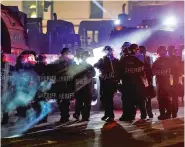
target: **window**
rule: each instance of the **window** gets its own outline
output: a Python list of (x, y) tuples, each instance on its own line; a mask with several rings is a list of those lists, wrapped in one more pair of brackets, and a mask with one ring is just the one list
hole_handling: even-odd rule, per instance
[(103, 18), (103, 10), (100, 8), (103, 8), (103, 1), (93, 0), (95, 1), (91, 1), (90, 5), (91, 3), (91, 8), (90, 6), (91, 10), (90, 17), (92, 19)]
[(97, 30), (91, 31), (93, 30), (89, 30), (88, 32), (87, 30), (87, 35), (88, 41), (87, 39), (88, 45), (93, 46), (98, 43), (98, 31)]
[(23, 1), (23, 12), (26, 13), (28, 18), (32, 18), (43, 17), (43, 10), (42, 1), (34, 0), (36, 1)]

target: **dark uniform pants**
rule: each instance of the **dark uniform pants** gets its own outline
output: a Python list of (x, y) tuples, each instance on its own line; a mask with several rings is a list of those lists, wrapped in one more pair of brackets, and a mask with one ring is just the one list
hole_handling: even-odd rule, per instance
[(167, 88), (165, 88), (157, 87), (157, 95), (159, 106), (160, 115), (162, 116), (167, 115), (171, 115), (171, 102), (169, 93), (169, 89)]
[(107, 117), (114, 118), (114, 116), (113, 109), (114, 111), (113, 103), (114, 93), (115, 93), (117, 89), (117, 85), (115, 83), (111, 83), (112, 82), (108, 83), (103, 83), (103, 85), (101, 85), (101, 94), (100, 92), (101, 96), (101, 100), (105, 111), (105, 116)]
[(69, 119), (70, 116), (69, 113), (70, 100), (66, 99), (60, 100), (58, 98), (57, 102), (60, 110), (61, 118), (61, 120), (65, 120), (65, 121)]
[(124, 117), (126, 119), (130, 120), (134, 120), (135, 118), (137, 107), (139, 107), (141, 114), (141, 119), (145, 119), (146, 117), (146, 112), (145, 101), (145, 97), (143, 93), (139, 91), (141, 91), (142, 90), (137, 91), (139, 90), (134, 90), (133, 88), (125, 87), (123, 92), (122, 99), (122, 105), (123, 113), (122, 117)]
[(122, 94), (122, 108), (123, 112), (122, 117), (128, 120), (132, 120), (135, 119), (136, 109), (135, 102), (134, 98), (131, 93), (128, 93), (126, 92)]
[(76, 101), (75, 106), (75, 115), (80, 116), (80, 112), (82, 115), (82, 119), (89, 119), (90, 115), (91, 105), (92, 95), (91, 90), (91, 86), (89, 85), (83, 88), (75, 94)]
[(172, 87), (171, 85), (171, 90), (172, 94), (171, 92), (172, 102), (172, 115), (177, 115), (178, 111), (178, 93), (179, 89), (178, 84), (178, 78), (174, 78), (173, 81), (174, 85)]

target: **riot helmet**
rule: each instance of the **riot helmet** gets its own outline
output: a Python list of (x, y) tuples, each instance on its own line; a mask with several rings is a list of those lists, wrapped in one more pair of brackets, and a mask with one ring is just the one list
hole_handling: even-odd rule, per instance
[(19, 69), (23, 69), (21, 68), (27, 69), (32, 68), (36, 63), (36, 53), (34, 51), (26, 50), (28, 51), (24, 51), (17, 57), (16, 62), (16, 68)]
[(74, 61), (74, 57), (71, 53), (71, 50), (68, 48), (63, 48), (61, 52), (61, 56), (60, 56), (59, 60), (63, 61), (67, 61), (69, 63), (73, 63)]
[(136, 44), (131, 44), (129, 48), (129, 53), (132, 55), (136, 54), (138, 50), (138, 45)]
[(165, 46), (160, 46), (157, 50), (157, 54), (161, 57), (166, 56), (167, 55), (167, 51)]
[(36, 61), (36, 53), (34, 51), (28, 50), (29, 51), (24, 51), (20, 54), (21, 58), (21, 62), (23, 65), (28, 67), (31, 66), (35, 65)]
[(129, 48), (131, 45), (131, 43), (129, 42), (124, 42), (123, 46), (122, 44), (122, 49), (125, 48)]
[(69, 48), (63, 48), (61, 52), (60, 52), (62, 56), (65, 56), (71, 54), (71, 52)]
[(130, 42), (126, 42), (122, 45), (121, 50), (121, 55), (128, 55), (129, 54), (129, 50), (128, 50), (131, 44)]
[(83, 61), (87, 61), (85, 60), (90, 57), (90, 53), (88, 51), (84, 51), (83, 53), (82, 51), (81, 58)]

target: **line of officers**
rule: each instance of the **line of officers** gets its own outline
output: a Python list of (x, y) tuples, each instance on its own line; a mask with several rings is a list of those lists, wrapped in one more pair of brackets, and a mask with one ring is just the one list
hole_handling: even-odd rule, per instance
[[(121, 57), (119, 61), (115, 56), (114, 58), (113, 50), (110, 46), (106, 46), (104, 50), (106, 52), (106, 56), (99, 60), (99, 62), (93, 65), (101, 71), (100, 80), (100, 90), (101, 98), (100, 98), (105, 110), (105, 113), (101, 120), (110, 121), (114, 121), (113, 102), (114, 93), (118, 90), (122, 93), (122, 107), (123, 113), (119, 121), (130, 121), (135, 120), (136, 111), (139, 107), (141, 114), (141, 120), (145, 120), (148, 114), (148, 118), (153, 118), (151, 99), (157, 95), (158, 102), (160, 115), (158, 117), (159, 121), (160, 120), (168, 119), (172, 117), (176, 119), (178, 110), (178, 98), (179, 96), (183, 97), (183, 79), (179, 82), (179, 78), (183, 76), (183, 63), (180, 57), (176, 56), (176, 50), (174, 46), (169, 46), (167, 51), (165, 46), (160, 46), (157, 50), (158, 57), (156, 61), (152, 64), (151, 63), (150, 57), (146, 55), (146, 48), (143, 46), (139, 46), (136, 44), (130, 44), (129, 42), (125, 42), (122, 47)], [(152, 80), (154, 75), (156, 78), (156, 91), (155, 91)]]
[[(119, 121), (131, 121), (135, 119), (137, 109), (139, 108), (141, 115), (141, 119), (146, 119), (147, 115), (151, 118), (153, 118), (151, 99), (155, 97), (153, 84), (152, 80), (154, 75), (156, 78), (156, 85), (157, 97), (159, 105), (160, 116), (158, 118), (159, 120), (173, 118), (177, 117), (178, 107), (178, 100), (179, 92), (177, 87), (184, 87), (179, 84), (179, 79), (183, 74), (183, 64), (180, 58), (175, 55), (175, 47), (172, 46), (168, 47), (168, 57), (167, 54), (167, 50), (164, 46), (160, 46), (157, 50), (159, 57), (151, 66), (150, 58), (146, 54), (146, 49), (143, 45), (139, 47), (137, 44), (130, 44), (129, 42), (125, 42), (122, 47), (120, 60), (115, 57), (113, 49), (109, 46), (104, 47), (105, 56), (103, 57), (93, 66), (87, 63), (87, 58), (91, 55), (86, 51), (79, 56), (83, 60), (78, 66), (72, 58), (70, 58), (71, 53), (69, 49), (65, 48), (61, 51), (61, 55), (58, 61), (52, 64), (46, 65), (44, 56), (39, 56), (39, 57), (36, 63), (23, 61), (25, 55), (32, 54), (36, 59), (36, 54), (33, 52), (25, 51), (18, 57), (15, 70), (23, 72), (28, 71), (35, 71), (40, 76), (44, 76), (55, 77), (55, 81), (52, 85), (50, 90), (46, 91), (48, 93), (54, 93), (59, 107), (61, 116), (60, 121), (62, 123), (68, 122), (70, 117), (69, 113), (70, 101), (75, 98), (75, 112), (72, 116), (78, 120), (82, 114), (82, 121), (89, 121), (90, 116), (91, 104), (93, 97), (94, 88), (93, 87), (93, 77), (95, 76), (95, 72), (94, 68), (98, 68), (101, 73), (99, 77), (100, 81), (100, 99), (106, 114), (101, 119), (108, 122), (114, 120), (114, 109), (113, 98), (118, 89), (122, 94), (122, 105), (123, 113)], [(46, 101), (46, 97), (43, 95), (38, 100), (38, 95), (44, 92), (38, 90), (31, 107), (35, 110), (38, 117), (41, 112), (41, 108), (40, 101)], [(19, 106), (17, 109), (17, 115), (20, 117), (26, 117), (26, 111), (28, 110), (28, 106)], [(3, 112), (3, 117), (2, 124), (7, 124), (9, 119), (8, 114), (10, 112)], [(47, 122), (47, 116), (46, 115), (41, 122)], [(171, 79), (173, 79), (173, 83), (171, 83)]]

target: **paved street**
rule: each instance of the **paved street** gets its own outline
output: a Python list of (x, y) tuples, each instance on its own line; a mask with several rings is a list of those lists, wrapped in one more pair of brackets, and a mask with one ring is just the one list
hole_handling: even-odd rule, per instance
[[(38, 125), (27, 131), (22, 137), (6, 138), (2, 139), (2, 147), (31, 147), (35, 146), (44, 147), (124, 147), (161, 147), (159, 146), (184, 147), (184, 111), (182, 106), (179, 111), (179, 118), (162, 121), (157, 121), (157, 116), (159, 115), (158, 110), (154, 110), (154, 118), (151, 122), (151, 119), (144, 123), (139, 123), (138, 121), (131, 123), (123, 122), (118, 121), (122, 111), (115, 111), (116, 121), (111, 123), (106, 123), (100, 120), (103, 115), (103, 112), (92, 112), (90, 122), (78, 122), (71, 118), (71, 121), (65, 124), (60, 124), (56, 122), (60, 119), (59, 113), (55, 113), (49, 116), (48, 123)], [(10, 127), (2, 128), (2, 136), (9, 128), (9, 131), (14, 128), (9, 126)], [(138, 120), (140, 115), (137, 111), (137, 120)]]

